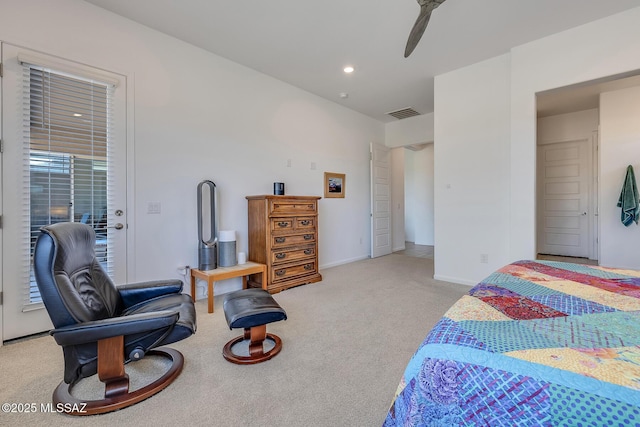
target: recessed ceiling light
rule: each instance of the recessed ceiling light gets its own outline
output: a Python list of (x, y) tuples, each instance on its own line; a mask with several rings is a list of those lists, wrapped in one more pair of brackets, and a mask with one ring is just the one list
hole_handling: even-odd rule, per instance
[(349, 74), (353, 72), (354, 71), (354, 67), (350, 66), (346, 66), (343, 70), (345, 73)]

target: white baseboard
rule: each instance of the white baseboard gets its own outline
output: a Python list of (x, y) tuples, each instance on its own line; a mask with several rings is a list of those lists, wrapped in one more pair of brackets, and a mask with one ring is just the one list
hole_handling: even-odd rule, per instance
[(320, 265), (320, 269), (330, 268), (358, 261), (371, 258), (370, 257), (367, 253), (366, 255), (362, 255), (348, 259), (342, 260), (336, 262), (324, 264)]
[(434, 279), (437, 280), (449, 282), (468, 286), (472, 287), (476, 285), (478, 283), (473, 281), (472, 281), (455, 277), (438, 275), (434, 275)]

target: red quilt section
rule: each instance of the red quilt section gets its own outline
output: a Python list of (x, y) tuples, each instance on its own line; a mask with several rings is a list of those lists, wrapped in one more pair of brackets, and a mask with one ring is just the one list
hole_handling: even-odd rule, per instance
[(527, 298), (519, 296), (490, 296), (478, 298), (511, 318), (517, 320), (526, 320), (546, 318), (561, 317), (568, 316), (566, 314)]
[(566, 270), (539, 263), (532, 261), (519, 261), (512, 264), (525, 267), (537, 272), (565, 280), (569, 280), (598, 288), (603, 290), (636, 298), (640, 298), (640, 289), (636, 284), (632, 283), (628, 280), (610, 279), (603, 278)]

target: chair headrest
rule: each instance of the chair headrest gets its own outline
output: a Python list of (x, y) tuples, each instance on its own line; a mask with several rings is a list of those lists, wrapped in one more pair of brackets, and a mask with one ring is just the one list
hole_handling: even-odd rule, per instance
[(95, 242), (95, 232), (88, 224), (64, 222), (42, 227), (42, 231), (47, 234), (53, 239), (55, 246), (55, 257), (53, 263), (53, 270), (57, 291), (67, 310), (77, 321), (82, 322), (104, 319), (116, 315), (121, 309), (121, 297), (115, 286), (96, 258), (94, 250)]
[(53, 237), (56, 243), (57, 254), (54, 267), (54, 271), (64, 271), (70, 275), (79, 269), (91, 264), (95, 256), (94, 250), (95, 242), (95, 233), (90, 225), (79, 223), (64, 222), (45, 226), (41, 229)]

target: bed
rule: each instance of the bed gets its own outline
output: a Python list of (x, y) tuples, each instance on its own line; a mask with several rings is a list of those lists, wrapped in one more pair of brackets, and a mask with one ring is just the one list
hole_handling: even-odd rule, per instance
[(474, 287), (448, 310), (423, 341), (407, 366), (383, 426), (581, 426), (640, 426), (640, 271), (608, 268), (549, 261), (519, 261), (499, 269)]

